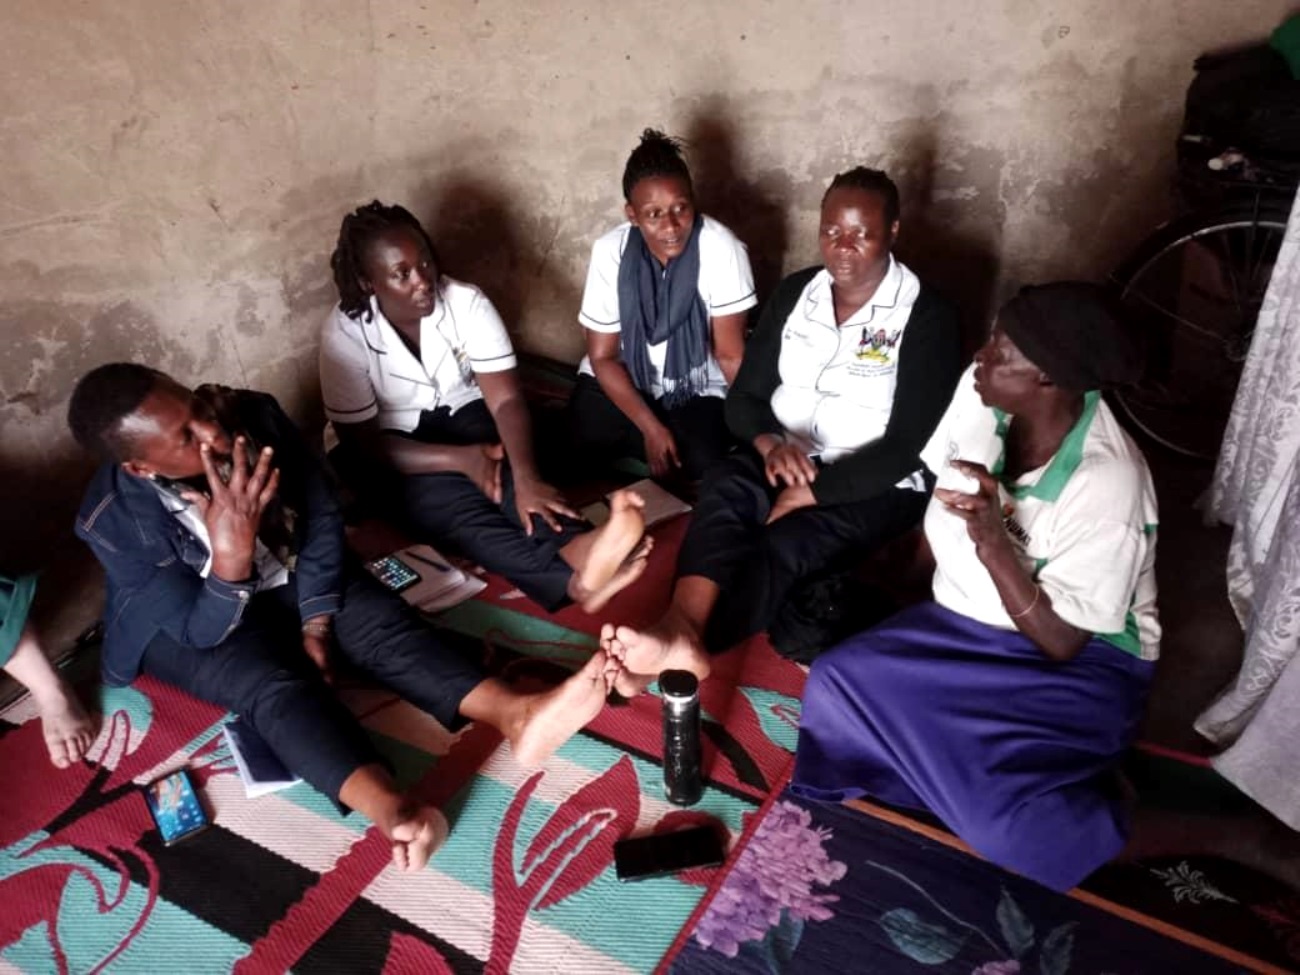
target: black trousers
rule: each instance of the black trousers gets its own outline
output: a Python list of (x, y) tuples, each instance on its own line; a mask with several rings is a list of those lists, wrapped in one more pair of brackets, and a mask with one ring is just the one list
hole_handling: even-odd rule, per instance
[[(574, 571), (560, 555), (561, 548), (592, 527), (588, 522), (559, 516), (561, 529), (558, 533), (534, 515), (533, 535), (528, 535), (517, 513), (512, 472), (507, 461), (502, 464), (503, 499), (499, 506), (483, 494), (471, 479), (455, 471), (405, 476), (389, 468), (380, 468), (344, 443), (329, 455), (340, 477), (355, 491), (385, 513), (395, 508), (397, 519), (413, 537), (471, 559), (505, 578), (550, 612), (568, 602), (568, 585)], [(423, 442), (459, 445), (499, 442), (496, 427), (485, 404), (480, 400), (452, 413), (445, 408), (423, 414), (420, 425), (406, 436)]]
[[(567, 406), (574, 455), (588, 463), (606, 464), (621, 457), (633, 457), (645, 461), (644, 439), (636, 426), (608, 397), (594, 377), (580, 374)], [(726, 426), (724, 410), (725, 401), (718, 397), (698, 396), (670, 410), (643, 393), (643, 398), (674, 437), (682, 465), (682, 474), (688, 481), (699, 481), (710, 467), (730, 452), (736, 443)]]
[(918, 523), (928, 502), (928, 493), (893, 487), (872, 498), (846, 504), (807, 507), (788, 514), (771, 525), (764, 525), (780, 489), (768, 485), (761, 459), (750, 450), (732, 456), (714, 468), (704, 482), (679, 555), (677, 577), (700, 575), (718, 584), (720, 593), (703, 638), (711, 653), (721, 653), (745, 638), (768, 628), (796, 584), (816, 572), (843, 567)]
[[(291, 575), (288, 585), (254, 595), (239, 626), (218, 647), (192, 648), (159, 633), (145, 650), (141, 670), (198, 698), (237, 713), (257, 731), (289, 769), (336, 802), (343, 783), (358, 767), (382, 761), (362, 727), (326, 684), (303, 649), (296, 589)], [(397, 595), (385, 588), (351, 560), (345, 568), (342, 607), (333, 619), (337, 654), (452, 729), (465, 723), (459, 714), (460, 703), (486, 676), (477, 664), (439, 641), (435, 631)]]

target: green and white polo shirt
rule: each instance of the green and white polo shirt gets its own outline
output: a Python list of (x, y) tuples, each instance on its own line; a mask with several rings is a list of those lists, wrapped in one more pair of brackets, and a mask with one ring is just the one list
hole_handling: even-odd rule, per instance
[[(1005, 525), (1022, 562), (1051, 600), (1054, 611), (1065, 621), (1145, 660), (1158, 657), (1159, 636), (1154, 568), (1157, 515), (1155, 492), (1143, 455), (1120, 426), (1098, 392), (1086, 393), (1084, 410), (1050, 462), (1013, 480), (1002, 479), (1000, 491)], [(925, 517), (925, 532), (937, 562), (933, 586), (935, 600), (949, 609), (997, 627), (1015, 629), (987, 570), (978, 558), (963, 521), (932, 498)], [(952, 401), (921, 457), (937, 475), (953, 457), (983, 464), (1000, 477), (1010, 416), (984, 405), (973, 387), (973, 366), (963, 376)]]

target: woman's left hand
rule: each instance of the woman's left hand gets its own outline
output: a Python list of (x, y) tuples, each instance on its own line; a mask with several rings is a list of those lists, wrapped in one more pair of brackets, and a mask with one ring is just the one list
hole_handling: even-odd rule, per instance
[(939, 487), (934, 488), (934, 496), (952, 513), (966, 522), (968, 535), (975, 544), (977, 553), (986, 546), (1004, 543), (1009, 539), (1004, 526), (998, 480), (981, 464), (954, 459), (950, 464), (962, 473), (976, 480), (980, 486), (978, 492), (970, 493)]
[(570, 507), (563, 495), (558, 489), (539, 479), (516, 478), (514, 487), (517, 512), (527, 534), (531, 535), (534, 530), (532, 515), (537, 515), (554, 531), (559, 532), (563, 528), (556, 515), (563, 515), (575, 519), (580, 519), (581, 515)]

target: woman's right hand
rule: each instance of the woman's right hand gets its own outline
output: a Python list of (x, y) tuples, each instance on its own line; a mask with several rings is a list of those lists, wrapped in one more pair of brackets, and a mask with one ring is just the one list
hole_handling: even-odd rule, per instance
[(223, 482), (216, 469), (210, 448), (206, 443), (200, 447), (200, 455), (208, 484), (209, 496), (197, 491), (185, 491), (182, 496), (195, 506), (203, 518), (209, 537), (212, 556), (212, 572), (218, 577), (229, 582), (243, 581), (251, 575), (257, 532), (263, 511), (278, 491), (280, 471), (271, 467), (273, 451), (269, 447), (262, 449), (255, 466), (250, 469), (245, 438), (236, 437), (232, 452), (232, 468), (229, 483)]
[(808, 486), (816, 480), (817, 468), (811, 459), (798, 447), (773, 434), (764, 434), (756, 438), (754, 444), (764, 462), (766, 476), (771, 486), (801, 487)]
[(649, 425), (642, 431), (646, 458), (653, 476), (661, 478), (681, 466), (674, 437), (664, 424), (652, 420), (653, 425)]
[(502, 463), (505, 455), (503, 446), (498, 443), (484, 443), (465, 448), (465, 462), (462, 472), (473, 481), (483, 494), (496, 504), (500, 504), (503, 496), (502, 483)]

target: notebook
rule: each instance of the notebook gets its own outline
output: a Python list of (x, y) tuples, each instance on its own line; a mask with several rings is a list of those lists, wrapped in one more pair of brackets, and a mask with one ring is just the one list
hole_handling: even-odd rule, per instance
[(471, 598), (487, 586), (485, 581), (454, 566), (430, 546), (419, 543), (392, 553), (419, 576), (419, 581), (400, 592), (406, 601), (423, 612), (430, 613), (449, 608)]
[(262, 737), (247, 723), (237, 717), (223, 725), (223, 733), (242, 780), (248, 798), (255, 798), (287, 788), (302, 780), (287, 769)]
[[(628, 485), (625, 489), (639, 494), (646, 502), (644, 510), (645, 522), (647, 528), (693, 510), (692, 506), (674, 495), (649, 478)], [(582, 513), (593, 525), (600, 526), (608, 520), (609, 510), (606, 502), (597, 502), (582, 509)]]

